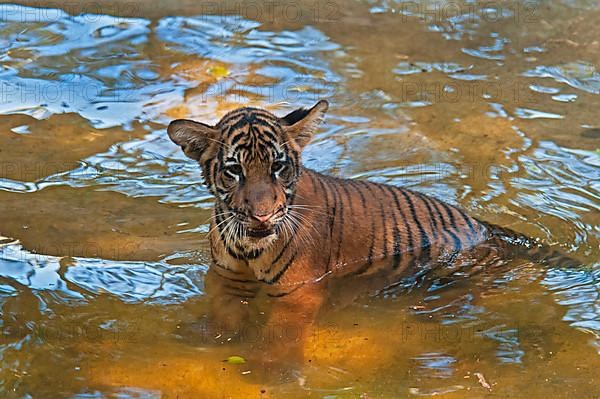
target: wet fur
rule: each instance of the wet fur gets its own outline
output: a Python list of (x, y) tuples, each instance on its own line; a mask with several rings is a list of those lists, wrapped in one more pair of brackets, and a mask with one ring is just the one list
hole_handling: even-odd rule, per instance
[[(456, 207), (418, 192), (399, 187), (366, 181), (334, 178), (303, 167), (301, 163), (301, 152), (324, 117), (328, 104), (322, 101), (310, 109), (299, 109), (281, 118), (261, 109), (245, 108), (230, 112), (215, 126), (182, 120), (174, 121), (168, 128), (170, 138), (202, 166), (205, 181), (216, 199), (209, 237), (213, 261), (210, 278), (220, 282), (213, 284), (217, 307), (223, 309), (223, 304), (254, 298), (260, 292), (277, 299), (270, 321), (280, 323), (312, 320), (327, 293), (327, 277), (385, 275), (387, 283), (403, 276), (424, 273), (443, 263), (448, 271), (463, 269), (470, 273), (515, 256), (521, 251), (538, 261), (567, 259), (522, 235), (475, 219)], [(250, 238), (248, 232), (256, 222), (251, 215), (282, 211), (268, 226), (275, 233), (263, 239)], [(223, 170), (234, 161), (242, 165), (243, 173), (234, 184)], [(282, 153), (288, 163), (285, 175), (275, 176), (271, 169)]]

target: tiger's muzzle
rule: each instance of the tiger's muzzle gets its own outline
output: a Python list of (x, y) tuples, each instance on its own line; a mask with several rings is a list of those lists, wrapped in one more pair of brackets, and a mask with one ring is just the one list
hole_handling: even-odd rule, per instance
[(277, 228), (279, 224), (285, 216), (286, 212), (286, 207), (281, 207), (274, 211), (266, 213), (251, 213), (253, 212), (244, 213), (240, 218), (245, 227), (245, 232), (248, 237), (259, 240), (270, 236), (276, 234), (278, 230)]

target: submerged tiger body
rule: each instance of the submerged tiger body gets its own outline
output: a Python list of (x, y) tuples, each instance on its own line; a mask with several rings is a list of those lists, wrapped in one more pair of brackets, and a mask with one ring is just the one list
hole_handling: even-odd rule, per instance
[(269, 296), (288, 299), (276, 305), (273, 319), (283, 321), (312, 316), (322, 302), (326, 290), (325, 277), (388, 275), (390, 279), (427, 272), (442, 263), (447, 268), (466, 268), (473, 271), (497, 258), (514, 256), (515, 250), (524, 249), (534, 260), (563, 259), (526, 237), (483, 222), (468, 215), (459, 208), (412, 190), (360, 180), (341, 179), (321, 174), (301, 166), (301, 153), (322, 120), (328, 107), (324, 100), (309, 109), (299, 109), (281, 119), (261, 109), (243, 108), (226, 114), (216, 126), (185, 120), (171, 122), (168, 131), (170, 138), (202, 166), (205, 182), (216, 200), (209, 235), (213, 261), (210, 279), (219, 280), (218, 307), (230, 300), (239, 302), (240, 298), (254, 298), (261, 289)]
[[(248, 251), (227, 240), (223, 215), (215, 217), (215, 225), (211, 235), (213, 255), (219, 273), (232, 277), (224, 272), (249, 270), (257, 281), (270, 285), (277, 285), (282, 294), (303, 284), (316, 281), (325, 276), (366, 275), (383, 271), (399, 275), (418, 271), (419, 267), (430, 268), (441, 262), (448, 264), (456, 262), (461, 255), (472, 254), (477, 245), (488, 240), (491, 236), (487, 226), (455, 207), (416, 192), (392, 186), (364, 181), (338, 179), (304, 168), (298, 181), (294, 197), (288, 205), (294, 213), (289, 217), (297, 219), (288, 231), (283, 230), (280, 239), (263, 248), (253, 248)], [(217, 206), (214, 211), (218, 214), (221, 209)], [(484, 261), (479, 253), (479, 260)]]

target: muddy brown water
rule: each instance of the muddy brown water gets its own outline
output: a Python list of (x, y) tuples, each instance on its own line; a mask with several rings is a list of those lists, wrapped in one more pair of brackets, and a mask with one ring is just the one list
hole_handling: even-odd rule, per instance
[[(600, 397), (600, 249), (600, 144), (598, 111), (600, 90), (600, 8), (595, 1), (574, 0), (559, 2), (412, 2), (376, 1), (264, 3), (146, 1), (77, 3), (33, 2), (0, 5), (0, 236), (0, 302), (2, 332), (0, 346), (0, 396), (7, 398), (306, 398), (389, 398), (434, 396), (448, 398), (595, 398)], [(316, 329), (292, 331), (304, 335), (305, 360), (281, 375), (263, 378), (258, 363), (224, 364), (228, 356), (242, 356), (267, 332), (253, 327), (243, 340), (214, 345), (185, 327), (206, 312), (204, 278), (210, 259), (205, 239), (212, 202), (196, 167), (166, 138), (165, 126), (173, 118), (188, 117), (211, 123), (240, 104), (252, 104), (283, 114), (294, 106), (308, 105), (323, 97), (332, 103), (327, 121), (305, 153), (306, 165), (327, 173), (406, 186), (460, 205), (476, 217), (532, 235), (584, 261), (584, 270), (560, 270), (519, 262), (500, 272), (484, 273), (470, 280), (439, 287), (390, 290), (343, 305), (333, 303), (320, 314)]]

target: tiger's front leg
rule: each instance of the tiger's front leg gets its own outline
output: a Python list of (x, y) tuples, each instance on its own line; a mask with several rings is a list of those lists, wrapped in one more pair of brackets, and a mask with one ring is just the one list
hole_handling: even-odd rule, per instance
[(276, 374), (280, 376), (284, 373), (297, 369), (304, 363), (304, 349), (307, 340), (311, 338), (316, 330), (316, 317), (325, 299), (325, 290), (324, 283), (317, 283), (311, 282), (303, 285), (286, 294), (272, 298), (269, 316), (267, 324), (271, 333), (263, 343), (261, 358), (261, 365), (266, 373), (271, 375)]
[(250, 276), (221, 269), (218, 265), (212, 264), (205, 278), (205, 288), (209, 303), (209, 314), (205, 317), (204, 333), (209, 339), (218, 342), (236, 341), (241, 339), (243, 330), (250, 319), (252, 313), (250, 301), (255, 298), (260, 288), (260, 283)]

